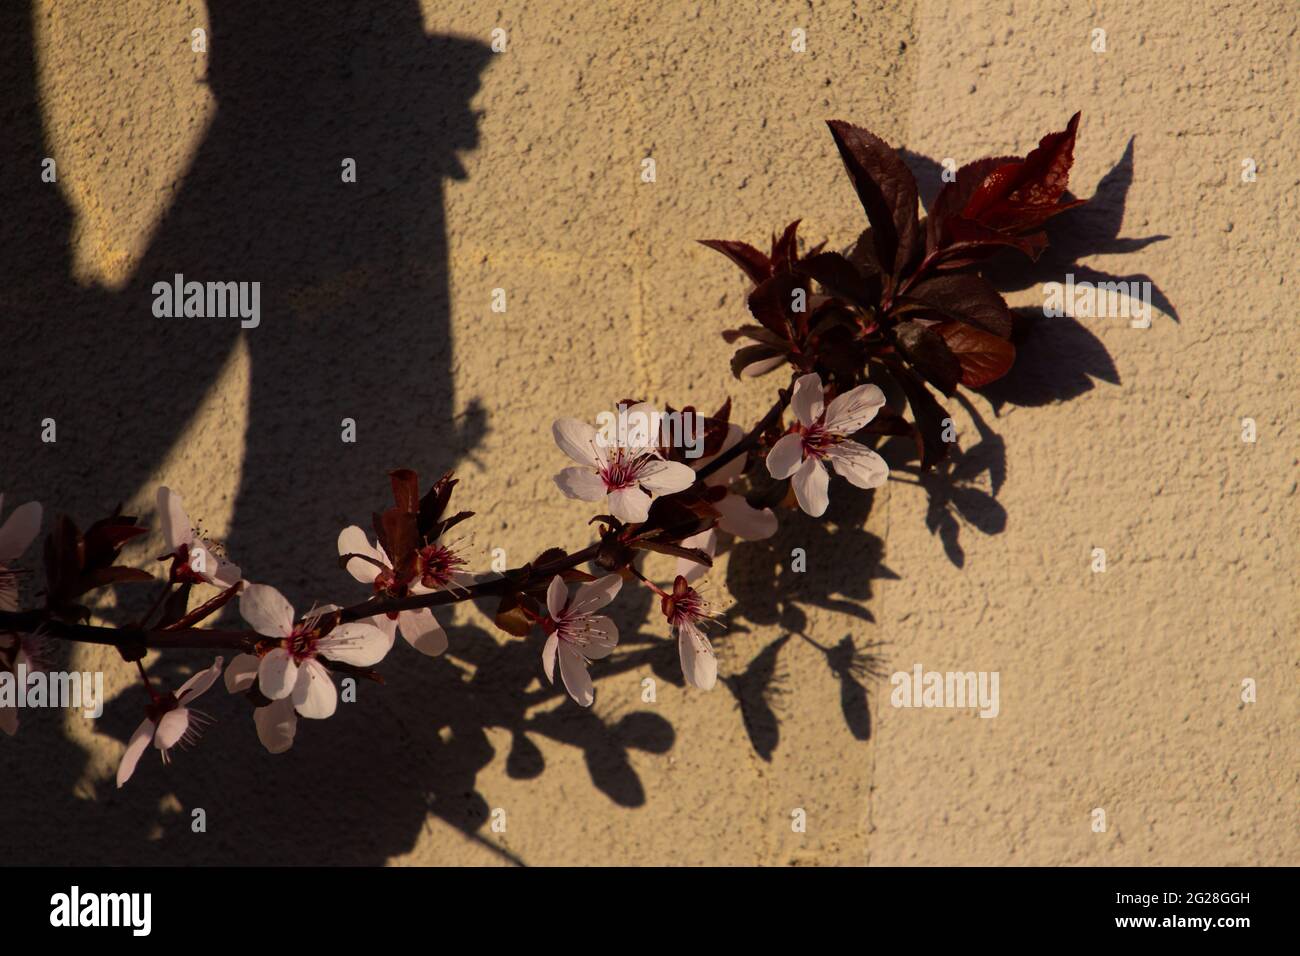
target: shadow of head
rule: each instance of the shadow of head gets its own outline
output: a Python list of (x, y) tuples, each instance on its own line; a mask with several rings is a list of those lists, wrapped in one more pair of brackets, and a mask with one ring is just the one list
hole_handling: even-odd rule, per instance
[(478, 147), (477, 115), (469, 105), (492, 53), (487, 45), (469, 38), (426, 34), (418, 3), (413, 0), (381, 4), (341, 0), (279, 5), (245, 0), (208, 0), (210, 24), (208, 82), (221, 110), (255, 109), (270, 130), (287, 121), (297, 128), (314, 119), (322, 136), (335, 136), (340, 147), (398, 119), (421, 140), (432, 145), (447, 165), (442, 174), (461, 179), (465, 174), (454, 154)]

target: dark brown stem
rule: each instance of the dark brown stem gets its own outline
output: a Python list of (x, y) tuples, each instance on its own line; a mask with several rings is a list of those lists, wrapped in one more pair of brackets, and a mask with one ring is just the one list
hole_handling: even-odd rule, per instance
[[(0, 612), (0, 630), (27, 633), (39, 631), (48, 637), (77, 642), (116, 646), (138, 644), (155, 649), (228, 649), (251, 653), (264, 637), (251, 630), (238, 630), (179, 627), (148, 630), (137, 628), (73, 624), (51, 618), (45, 611), (32, 610), (19, 612)], [(478, 597), (503, 593), (508, 582), (517, 587), (526, 587), (541, 579), (575, 567), (596, 557), (597, 544), (535, 567), (529, 566), (507, 571), (501, 578), (464, 588), (397, 598), (373, 598), (339, 611), (340, 622), (354, 621), (375, 615), (413, 609), (446, 605)]]
[(147, 626), (162, 606), (172, 592), (172, 582), (168, 579), (158, 597), (141, 620), (141, 626)]

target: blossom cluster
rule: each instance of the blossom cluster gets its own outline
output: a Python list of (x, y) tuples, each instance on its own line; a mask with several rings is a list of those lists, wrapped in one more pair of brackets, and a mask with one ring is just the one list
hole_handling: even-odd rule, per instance
[[(449, 508), (458, 479), (445, 474), (421, 495), (418, 476), (407, 468), (389, 472), (393, 505), (374, 516), (371, 528), (348, 526), (337, 534), (338, 568), (367, 589), (356, 604), (295, 607), (273, 584), (251, 580), (212, 539), (194, 528), (180, 494), (162, 487), (155, 497), (167, 568), (158, 597), (145, 617), (119, 626), (91, 625), (83, 597), (97, 589), (158, 580), (153, 573), (118, 563), (123, 546), (149, 529), (117, 511), (83, 531), (64, 515), (55, 520), (44, 542), (45, 605), (20, 611), (24, 556), (41, 531), (43, 508), (33, 501), (13, 510), (0, 526), (0, 671), (41, 667), (41, 641), (94, 639), (114, 646), (137, 667), (145, 692), (143, 719), (125, 747), (116, 782), (125, 785), (151, 744), (166, 764), (176, 749), (194, 742), (210, 718), (193, 705), (218, 682), (250, 706), (257, 740), (272, 754), (292, 748), (300, 719), (327, 720), (340, 704), (336, 677), (371, 678), (400, 637), (423, 656), (441, 656), (452, 644), (434, 609), (473, 599), (496, 599), (495, 626), (513, 637), (536, 640), (540, 678), (561, 684), (576, 706), (591, 707), (596, 696), (591, 668), (618, 651), (618, 624), (606, 611), (627, 587), (647, 588), (657, 600), (665, 637), (675, 640), (684, 684), (704, 691), (716, 686), (720, 670), (709, 634), (725, 609), (705, 598), (702, 580), (729, 539), (760, 540), (776, 535), (783, 510), (820, 518), (829, 510), (833, 473), (855, 489), (876, 489), (888, 482), (891, 467), (875, 448), (885, 436), (909, 436), (924, 469), (948, 453), (938, 429), (946, 414), (928, 388), (979, 387), (1006, 373), (1014, 358), (1011, 312), (981, 272), (983, 261), (1002, 248), (1036, 257), (1046, 244), (1043, 222), (1078, 203), (1066, 191), (1078, 114), (1063, 132), (1048, 135), (1025, 159), (982, 160), (959, 169), (920, 221), (916, 184), (895, 152), (866, 130), (836, 122), (830, 128), (871, 227), (847, 254), (798, 248), (795, 223), (773, 240), (770, 255), (742, 242), (707, 241), (741, 267), (753, 284), (747, 300), (754, 323), (723, 333), (728, 342), (744, 341), (731, 362), (736, 377), (761, 375), (786, 366), (790, 377), (767, 414), (749, 431), (731, 422), (729, 401), (711, 415), (660, 409), (645, 401), (620, 406), (620, 421), (688, 420), (697, 426), (689, 450), (648, 428), (612, 430), (566, 416), (551, 425), (555, 445), (572, 462), (555, 473), (555, 485), (566, 498), (596, 507), (596, 541), (574, 553), (552, 548), (521, 567), (499, 572), (473, 569), (474, 550), (452, 532), (474, 514)], [(225, 651), (173, 691), (158, 687), (145, 664), (148, 650), (181, 646)], [(243, 630), (199, 626), (235, 600)], [(648, 551), (676, 558), (674, 573), (654, 579), (643, 558)], [(0, 706), (0, 729), (12, 736), (19, 727), (17, 710)], [(196, 588), (216, 592), (191, 608)]]

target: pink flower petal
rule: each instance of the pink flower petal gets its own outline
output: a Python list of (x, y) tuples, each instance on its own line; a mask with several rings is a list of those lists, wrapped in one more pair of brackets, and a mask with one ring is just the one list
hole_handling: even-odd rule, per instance
[(605, 658), (616, 648), (618, 641), (618, 628), (610, 617), (597, 615), (587, 619), (582, 636), (584, 640), (578, 649), (587, 660), (597, 660)]
[(597, 431), (591, 424), (571, 418), (564, 418), (554, 422), (552, 428), (554, 438), (559, 448), (572, 459), (579, 464), (598, 468), (603, 461), (597, 449)]
[(15, 706), (0, 705), (0, 731), (11, 737), (16, 734), (19, 724), (18, 708)]
[(720, 512), (718, 528), (745, 540), (761, 540), (772, 536), (778, 530), (778, 521), (776, 515), (769, 509), (755, 509), (748, 504), (743, 496), (735, 494), (728, 494), (713, 506)]
[(190, 723), (190, 713), (188, 709), (182, 706), (169, 711), (160, 718), (157, 728), (153, 735), (153, 742), (156, 748), (163, 751), (171, 749), (181, 740)]
[(766, 459), (766, 465), (770, 475), (778, 480), (788, 478), (798, 470), (803, 460), (803, 441), (801, 435), (792, 433), (784, 436), (778, 440), (769, 452)]
[(554, 671), (559, 641), (558, 635), (553, 633), (547, 637), (542, 652), (542, 657), (543, 669), (548, 681), (554, 682)]
[(589, 468), (572, 466), (562, 470), (554, 476), (555, 483), (567, 498), (589, 501), (600, 500), (606, 493), (606, 484), (599, 474)]
[(193, 539), (193, 529), (184, 508), (182, 497), (163, 485), (157, 490), (156, 500), (166, 546), (169, 552), (173, 552), (183, 545), (189, 545)]
[(270, 699), (276, 700), (288, 697), (292, 692), (299, 675), (299, 668), (285, 648), (275, 648), (263, 656), (259, 665), (258, 677), (261, 693)]
[(657, 449), (661, 435), (661, 412), (651, 404), (643, 402), (627, 408), (625, 414), (627, 426), (623, 447), (628, 450), (630, 457)]
[(801, 424), (807, 428), (819, 420), (824, 410), (822, 381), (817, 373), (810, 373), (800, 377), (795, 383), (790, 403), (791, 408)]
[(577, 588), (568, 609), (570, 614), (590, 613), (611, 603), (619, 592), (623, 582), (619, 574), (610, 574), (591, 582), (584, 583)]
[(312, 719), (323, 719), (333, 715), (337, 706), (338, 697), (337, 690), (326, 668), (316, 660), (305, 660), (293, 689), (292, 698), (294, 708), (300, 716)]
[(584, 707), (590, 707), (594, 700), (594, 692), (592, 683), (584, 657), (567, 644), (561, 642), (558, 652), (561, 675), (566, 689), (575, 702)]
[(380, 662), (392, 646), (391, 640), (381, 629), (370, 623), (353, 622), (337, 626), (318, 642), (318, 652), (329, 659), (360, 667), (370, 667)]
[[(365, 532), (361, 527), (353, 525), (341, 530), (337, 540), (338, 552), (340, 556), (347, 554), (357, 554), (379, 559), (379, 552), (370, 542)], [(380, 568), (373, 562), (354, 557), (347, 562), (346, 569), (357, 581), (371, 585), (380, 572)]]
[(889, 475), (888, 465), (882, 457), (872, 450), (856, 442), (844, 441), (828, 448), (827, 457), (838, 474), (856, 486), (865, 489), (880, 487), (887, 482)]
[(417, 650), (429, 656), (441, 655), (448, 647), (448, 640), (446, 634), (436, 620), (431, 610), (427, 608), (403, 611), (399, 615), (399, 628), (403, 637)]
[(654, 460), (641, 467), (637, 477), (638, 483), (655, 495), (663, 495), (672, 494), (687, 489), (695, 482), (696, 472), (690, 466), (680, 462), (658, 460)]
[[(717, 528), (711, 528), (697, 534), (684, 539), (679, 543), (684, 547), (700, 549), (704, 551), (711, 557), (715, 556), (717, 544)], [(686, 558), (678, 557), (674, 574), (687, 578), (688, 583), (692, 583), (705, 575), (710, 568)]]
[(259, 633), (271, 637), (286, 637), (292, 632), (294, 617), (293, 608), (280, 592), (270, 585), (247, 584), (240, 596), (240, 613), (251, 627)]
[(564, 612), (568, 598), (567, 588), (561, 576), (555, 575), (548, 586), (547, 595), (547, 609), (552, 620), (558, 621)]
[(649, 510), (652, 500), (651, 496), (637, 487), (627, 487), (610, 493), (608, 497), (610, 513), (624, 523), (632, 523), (643, 522), (648, 518)]
[(824, 426), (827, 431), (837, 435), (851, 435), (873, 420), (881, 407), (885, 404), (885, 397), (880, 388), (872, 384), (866, 384), (855, 388), (834, 398), (827, 407)]
[(132, 776), (141, 757), (147, 748), (154, 735), (155, 725), (152, 721), (146, 719), (136, 729), (127, 745), (117, 772), (116, 784), (120, 789)]
[(248, 654), (239, 654), (232, 660), (225, 673), (225, 684), (229, 693), (244, 693), (252, 687), (257, 677), (260, 661), (256, 655)]
[(787, 353), (781, 352), (767, 358), (760, 359), (745, 366), (741, 371), (742, 377), (758, 377), (769, 372), (785, 363), (788, 359)]
[(717, 677), (717, 663), (711, 644), (701, 630), (694, 623), (688, 622), (678, 626), (679, 656), (683, 675), (688, 684), (702, 690), (710, 690), (715, 686)]
[(386, 614), (378, 614), (365, 620), (380, 630), (385, 636), (387, 643), (387, 648), (385, 655), (391, 650), (395, 643), (398, 626), (398, 621), (396, 617), (391, 617)]
[(808, 458), (796, 473), (792, 482), (800, 508), (812, 517), (819, 517), (825, 513), (829, 500), (828, 496), (829, 474), (817, 458)]
[(292, 700), (288, 697), (264, 707), (257, 708), (253, 714), (259, 740), (269, 752), (274, 754), (283, 753), (291, 748), (296, 732), (297, 717)]
[(177, 700), (183, 704), (188, 704), (206, 692), (221, 675), (222, 666), (224, 662), (222, 657), (218, 656), (210, 667), (198, 672), (185, 682), (176, 693)]
[[(232, 586), (241, 580), (241, 568), (222, 557), (216, 556), (216, 570), (200, 574), (209, 583), (224, 590)], [(211, 546), (208, 545), (208, 554), (212, 556)]]
[[(713, 486), (724, 486), (736, 479), (743, 473), (747, 458), (747, 454), (738, 454), (719, 469), (704, 480), (706, 485)], [(717, 455), (707, 456), (698, 460), (695, 464), (698, 468), (702, 468), (724, 452), (728, 451), (742, 440), (745, 433), (740, 426), (733, 423), (728, 425), (727, 434)]]
[(28, 502), (15, 509), (0, 527), (0, 562), (9, 562), (21, 556), (39, 532), (42, 518), (42, 506), (37, 502)]

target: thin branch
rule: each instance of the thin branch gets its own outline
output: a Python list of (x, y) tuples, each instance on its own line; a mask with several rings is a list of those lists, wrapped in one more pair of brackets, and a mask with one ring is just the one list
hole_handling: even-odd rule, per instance
[(718, 455), (706, 465), (697, 470), (697, 478), (703, 480), (719, 470), (741, 454), (745, 453), (759, 441), (766, 430), (777, 422), (788, 405), (792, 391), (788, 388), (781, 390), (778, 400), (754, 428), (735, 445)]

